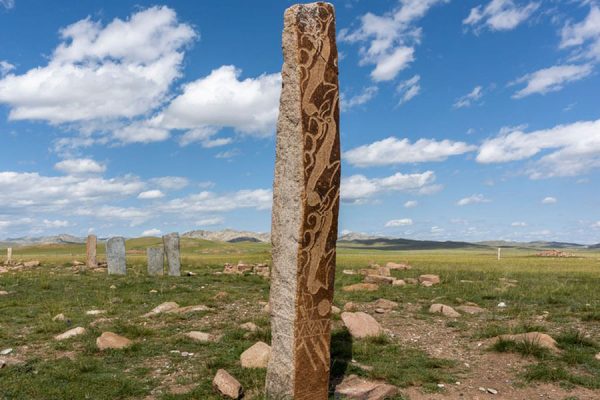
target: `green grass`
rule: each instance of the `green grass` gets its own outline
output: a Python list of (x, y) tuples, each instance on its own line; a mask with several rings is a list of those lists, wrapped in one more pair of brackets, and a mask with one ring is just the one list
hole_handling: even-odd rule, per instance
[[(93, 272), (76, 273), (69, 267), (73, 260), (85, 260), (84, 245), (58, 245), (15, 248), (14, 259), (41, 259), (42, 267), (15, 273), (0, 274), (0, 289), (11, 293), (0, 298), (0, 349), (11, 347), (22, 363), (0, 369), (0, 399), (141, 399), (151, 395), (158, 399), (219, 399), (210, 386), (217, 368), (224, 368), (239, 379), (247, 392), (260, 399), (265, 377), (265, 370), (245, 370), (239, 364), (239, 355), (258, 340), (270, 342), (269, 321), (259, 302), (268, 300), (269, 282), (257, 276), (214, 275), (225, 262), (269, 262), (270, 248), (262, 243), (223, 243), (186, 239), (182, 240), (182, 270), (197, 273), (189, 277), (150, 277), (146, 276), (144, 248), (161, 243), (158, 238), (128, 240), (128, 276), (119, 277)], [(505, 250), (501, 261), (497, 261), (495, 251), (486, 249), (419, 251), (389, 251), (343, 248), (338, 252), (335, 303), (339, 308), (346, 302), (365, 303), (384, 298), (398, 302), (401, 310), (408, 304), (429, 304), (434, 300), (453, 306), (472, 301), (490, 311), (483, 316), (465, 316), (456, 322), (447, 322), (446, 326), (475, 341), (508, 333), (544, 331), (555, 337), (561, 349), (561, 355), (540, 353), (534, 348), (516, 348), (504, 343), (497, 349), (531, 355), (532, 363), (522, 374), (524, 381), (544, 381), (595, 389), (600, 387), (600, 361), (595, 360), (600, 329), (600, 268), (599, 253), (580, 251), (577, 258), (553, 259), (532, 257), (535, 251)], [(366, 340), (352, 341), (338, 318), (334, 317), (335, 328), (332, 338), (332, 376), (334, 381), (349, 373), (386, 381), (399, 387), (420, 386), (425, 390), (438, 391), (437, 383), (455, 382), (463, 372), (455, 360), (431, 358), (417, 346), (402, 345), (398, 340), (384, 336)], [(360, 276), (342, 274), (342, 270), (365, 268), (371, 261), (384, 265), (387, 261), (408, 262), (415, 267), (409, 271), (393, 271), (395, 277), (414, 278), (424, 273), (440, 274), (443, 284), (427, 288), (417, 286), (383, 287), (376, 292), (342, 292), (341, 287), (362, 281)], [(162, 315), (148, 320), (140, 316), (164, 301), (175, 301), (182, 306), (204, 304), (213, 310), (187, 315)], [(96, 350), (95, 339), (106, 329), (133, 339), (136, 344), (128, 350), (103, 352)], [(182, 335), (192, 329), (223, 335), (219, 342), (206, 344), (191, 342)], [(53, 336), (75, 326), (87, 327), (86, 335), (62, 342), (52, 340)], [(237, 327), (248, 320), (256, 323), (261, 330), (251, 335)], [(171, 395), (170, 388), (189, 385), (191, 392)], [(563, 328), (574, 324), (582, 325), (591, 336)], [(100, 316), (87, 316), (85, 311), (102, 308), (108, 312)], [(418, 310), (412, 317), (428, 321), (433, 316)], [(65, 313), (67, 321), (51, 321), (57, 313)], [(99, 317), (109, 319), (93, 328), (90, 323)], [(351, 363), (351, 359), (373, 368), (367, 371)], [(170, 350), (193, 352), (193, 357), (184, 357)], [(544, 324), (536, 321), (545, 310), (549, 312)], [(517, 280), (516, 286), (505, 285), (501, 278)], [(496, 308), (501, 300), (509, 305), (505, 310)], [(219, 291), (228, 293), (224, 299), (214, 298)], [(104, 258), (103, 246), (98, 246), (99, 258)]]

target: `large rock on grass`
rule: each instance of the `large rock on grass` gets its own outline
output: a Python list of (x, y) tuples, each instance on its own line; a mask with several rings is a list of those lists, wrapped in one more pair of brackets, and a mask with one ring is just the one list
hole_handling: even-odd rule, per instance
[(398, 394), (398, 388), (392, 385), (383, 382), (371, 381), (361, 378), (355, 375), (351, 375), (344, 378), (342, 382), (336, 386), (335, 391), (336, 398), (341, 397), (346, 399), (363, 400), (382, 400), (392, 398)]
[(103, 332), (100, 337), (97, 338), (96, 343), (99, 350), (116, 349), (123, 349), (131, 346), (133, 342), (127, 338), (111, 332)]
[(72, 338), (76, 336), (82, 335), (86, 333), (86, 329), (82, 327), (78, 327), (71, 329), (61, 334), (55, 336), (54, 339), (60, 341)]
[(342, 290), (346, 292), (367, 291), (375, 291), (379, 289), (379, 285), (372, 283), (359, 283), (355, 284), (343, 287)]
[(341, 319), (353, 338), (361, 339), (363, 338), (379, 336), (383, 331), (379, 323), (371, 316), (363, 312), (343, 312), (341, 315)]
[(496, 338), (497, 340), (510, 341), (517, 343), (531, 344), (549, 350), (553, 352), (559, 352), (560, 350), (557, 346), (557, 342), (550, 336), (544, 333), (536, 332), (529, 332), (525, 333), (510, 335), (502, 335)]
[(232, 399), (241, 399), (243, 395), (243, 389), (241, 384), (231, 375), (227, 371), (223, 369), (219, 369), (216, 374), (214, 378), (212, 383), (213, 389), (223, 396)]
[(460, 313), (459, 313), (453, 308), (449, 306), (442, 304), (432, 304), (429, 309), (430, 314), (431, 313), (438, 313), (448, 317), (455, 318), (460, 317)]
[(271, 347), (265, 343), (259, 341), (249, 348), (242, 353), (240, 357), (240, 361), (243, 368), (266, 368), (268, 364), (271, 354)]

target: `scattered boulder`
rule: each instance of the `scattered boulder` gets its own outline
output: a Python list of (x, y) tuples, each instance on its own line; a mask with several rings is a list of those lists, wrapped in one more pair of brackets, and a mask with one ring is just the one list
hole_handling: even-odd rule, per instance
[(389, 276), (373, 275), (368, 275), (364, 278), (364, 282), (366, 283), (379, 284), (390, 285), (394, 282), (395, 278)]
[(41, 265), (40, 261), (36, 260), (32, 261), (25, 262), (24, 261), (23, 266), (27, 268), (37, 267)]
[(65, 315), (63, 313), (59, 313), (61, 314), (58, 314), (52, 318), (52, 321), (65, 321), (66, 319)]
[(97, 347), (101, 350), (112, 349), (122, 349), (131, 346), (132, 341), (124, 337), (111, 332), (103, 332), (96, 340)]
[(213, 335), (208, 333), (197, 331), (192, 331), (185, 333), (185, 336), (195, 341), (204, 343), (209, 342), (213, 342), (217, 341), (217, 338)]
[(271, 352), (271, 347), (265, 343), (259, 341), (249, 348), (242, 353), (240, 357), (241, 365), (244, 368), (266, 368), (268, 364), (270, 358)]
[(240, 328), (250, 332), (257, 332), (259, 328), (258, 327), (257, 325), (252, 322), (247, 322), (240, 325)]
[(4, 350), (0, 351), (0, 355), (7, 355), (13, 352), (13, 349), (12, 348), (8, 348), (6, 349), (2, 349)]
[(73, 266), (76, 267), (87, 265), (85, 263), (77, 260), (73, 260), (72, 263)]
[(425, 286), (438, 284), (440, 283), (440, 277), (437, 275), (430, 274), (426, 274), (424, 275), (420, 275), (418, 279), (421, 284)]
[(430, 314), (431, 313), (438, 313), (448, 317), (455, 318), (460, 317), (460, 314), (453, 308), (449, 306), (442, 304), (432, 304), (429, 309)]
[(346, 269), (342, 271), (343, 274), (348, 275), (356, 275), (356, 271), (347, 269)]
[(341, 309), (333, 305), (332, 305), (331, 309), (331, 313), (334, 315), (339, 315), (341, 313)]
[(6, 292), (8, 291), (0, 290), (0, 296), (8, 295), (10, 293)]
[(355, 284), (343, 287), (342, 290), (346, 292), (365, 291), (375, 291), (379, 289), (379, 285), (372, 283), (359, 283)]
[(165, 302), (156, 307), (149, 312), (143, 315), (143, 317), (150, 317), (154, 316), (179, 308), (178, 304), (174, 302)]
[(345, 312), (340, 315), (344, 324), (349, 331), (352, 337), (359, 339), (368, 337), (379, 336), (383, 331), (379, 323), (371, 316), (363, 312)]
[(474, 305), (463, 305), (456, 307), (457, 310), (467, 314), (475, 315), (478, 314), (485, 312), (485, 309), (482, 308)]
[(243, 389), (240, 383), (224, 369), (219, 369), (216, 374), (214, 378), (212, 383), (213, 389), (219, 393), (223, 396), (233, 399), (241, 399), (243, 395)]
[(352, 312), (357, 310), (357, 306), (355, 303), (351, 302), (347, 302), (343, 307), (344, 311)]
[(271, 311), (270, 304), (268, 303), (263, 306), (262, 311), (267, 314), (270, 314)]
[(405, 278), (404, 280), (407, 284), (412, 285), (416, 285), (420, 282), (417, 279), (413, 278)]
[(390, 310), (395, 308), (399, 305), (397, 304), (399, 303), (385, 299), (379, 299), (373, 303), (376, 308), (380, 308), (386, 310)]
[(54, 339), (60, 341), (72, 338), (73, 337), (85, 334), (86, 333), (86, 329), (82, 327), (78, 327), (71, 329), (61, 334), (55, 336)]
[(400, 263), (388, 262), (385, 266), (391, 270), (408, 270), (412, 269), (412, 266), (408, 264), (404, 263)]
[(596, 360), (600, 360), (600, 352), (596, 354), (595, 357)]
[(188, 306), (176, 308), (166, 311), (166, 313), (175, 314), (183, 314), (195, 312), (199, 312), (206, 311), (210, 310), (210, 308), (204, 305), (190, 305), (192, 306)]
[(361, 378), (355, 375), (351, 375), (344, 378), (342, 382), (335, 387), (335, 396), (351, 399), (364, 400), (383, 400), (394, 396), (398, 394), (398, 388), (392, 385), (387, 384), (383, 382), (371, 381)]
[(213, 298), (213, 299), (217, 300), (221, 300), (226, 298), (228, 297), (228, 293), (224, 291), (219, 291), (218, 294), (217, 292)]
[(86, 315), (98, 315), (106, 313), (106, 310), (99, 310), (93, 309), (95, 310), (90, 310), (86, 312)]
[(392, 282), (392, 286), (406, 286), (407, 284), (405, 280), (401, 279), (396, 279)]
[(559, 352), (560, 350), (557, 346), (557, 342), (550, 336), (544, 333), (536, 332), (528, 332), (526, 333), (510, 335), (502, 335), (495, 338), (498, 340), (511, 341), (517, 343), (527, 343), (536, 345), (554, 352)]

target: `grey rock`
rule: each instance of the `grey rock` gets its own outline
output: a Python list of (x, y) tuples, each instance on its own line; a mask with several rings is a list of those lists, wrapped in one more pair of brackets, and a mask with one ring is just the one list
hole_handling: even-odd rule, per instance
[(124, 237), (114, 237), (109, 239), (106, 243), (106, 256), (108, 268), (108, 274), (115, 275), (126, 275), (126, 264), (125, 241)]
[(163, 242), (166, 256), (167, 260), (168, 270), (168, 274), (171, 276), (181, 276), (180, 268), (181, 270), (180, 259), (180, 239), (178, 233), (171, 233), (163, 236)]
[(148, 272), (149, 275), (164, 275), (164, 252), (163, 247), (151, 247), (147, 248), (147, 252)]

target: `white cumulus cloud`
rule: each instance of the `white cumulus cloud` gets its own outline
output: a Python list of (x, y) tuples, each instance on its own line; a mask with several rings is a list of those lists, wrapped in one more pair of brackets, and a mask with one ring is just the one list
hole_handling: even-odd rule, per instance
[(463, 24), (471, 26), (477, 32), (486, 27), (493, 31), (503, 31), (512, 30), (525, 21), (538, 9), (540, 4), (536, 2), (530, 2), (525, 5), (519, 6), (512, 0), (491, 0), (484, 8), (482, 4), (471, 9), (469, 15), (463, 20)]
[(404, 202), (404, 207), (407, 208), (414, 208), (418, 206), (418, 201), (412, 200)]
[(475, 103), (482, 98), (483, 94), (483, 90), (481, 86), (476, 86), (470, 93), (457, 99), (454, 104), (454, 108), (464, 108), (469, 107)]
[(343, 111), (346, 111), (354, 107), (365, 104), (374, 98), (378, 92), (378, 86), (370, 86), (363, 89), (360, 93), (355, 95), (351, 97), (347, 97), (344, 93), (341, 97), (340, 106)]
[(139, 199), (145, 199), (143, 200), (152, 199), (156, 199), (161, 198), (165, 196), (163, 192), (159, 190), (148, 190), (150, 191), (145, 191), (140, 193), (137, 197)]
[(559, 201), (554, 197), (545, 197), (542, 201), (541, 200), (542, 204), (548, 205), (553, 204), (555, 204)]
[(153, 228), (153, 229), (146, 230), (142, 232), (142, 236), (146, 237), (153, 236), (157, 236), (161, 234), (162, 233), (160, 229)]
[(561, 90), (567, 83), (578, 81), (587, 77), (593, 72), (593, 66), (590, 64), (584, 64), (580, 65), (574, 64), (568, 64), (564, 65), (559, 65), (539, 70), (521, 77), (510, 84), (512, 85), (525, 83), (525, 87), (516, 92), (512, 97), (518, 99), (534, 94), (544, 94)]
[(413, 144), (407, 139), (399, 139), (394, 137), (390, 137), (367, 145), (360, 146), (345, 152), (343, 156), (350, 164), (362, 167), (388, 165), (407, 163), (434, 162), (443, 161), (449, 157), (463, 154), (477, 149), (477, 147), (463, 142), (458, 142), (447, 140), (438, 141), (431, 139), (420, 139)]
[(425, 16), (430, 9), (437, 4), (446, 3), (448, 0), (399, 0), (396, 8), (390, 12), (382, 15), (376, 15), (369, 12), (360, 17), (360, 25), (356, 30), (343, 29), (340, 33), (340, 41), (361, 44), (360, 52), (362, 65), (371, 64), (375, 66), (371, 73), (371, 78), (375, 81), (386, 81), (393, 80), (400, 71), (408, 67), (415, 59), (415, 46), (420, 42), (421, 34), (421, 29), (415, 26), (416, 22)]
[(543, 156), (528, 166), (526, 171), (532, 179), (566, 176), (575, 176), (600, 167), (600, 120), (594, 121), (582, 121), (564, 125), (559, 125), (549, 129), (535, 131), (528, 133), (524, 132), (522, 127), (502, 130), (498, 136), (487, 140), (481, 145), (476, 160), (481, 163), (497, 163), (529, 159), (545, 151)]
[(440, 189), (439, 185), (434, 185), (435, 179), (435, 174), (431, 171), (427, 171), (423, 173), (406, 174), (398, 173), (388, 177), (370, 179), (362, 175), (353, 175), (342, 179), (341, 186), (341, 197), (343, 201), (354, 202), (370, 198), (381, 193), (396, 191), (412, 193), (429, 194)]
[(70, 175), (100, 174), (106, 171), (106, 166), (92, 159), (86, 158), (80, 159), (69, 159), (61, 161), (55, 164), (55, 169)]
[(406, 218), (402, 219), (397, 219), (388, 221), (385, 225), (385, 227), (393, 227), (408, 226), (413, 225), (413, 220), (409, 218)]
[(488, 203), (492, 201), (487, 198), (481, 194), (475, 194), (468, 197), (463, 198), (459, 200), (455, 203), (459, 206), (463, 206), (475, 204)]

